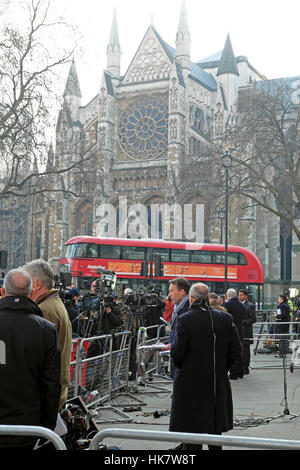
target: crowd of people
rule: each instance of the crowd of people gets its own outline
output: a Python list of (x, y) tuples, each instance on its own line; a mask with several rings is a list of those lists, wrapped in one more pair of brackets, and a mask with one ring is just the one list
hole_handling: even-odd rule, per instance
[[(233, 407), (230, 380), (242, 379), (249, 371), (251, 345), (253, 341), (253, 325), (256, 321), (255, 305), (249, 301), (247, 290), (228, 289), (224, 295), (211, 292), (204, 283), (191, 284), (182, 276), (169, 281), (168, 296), (157, 305), (158, 310), (147, 316), (149, 324), (156, 324), (161, 317), (170, 325), (170, 334), (164, 350), (169, 351), (171, 366), (170, 374), (173, 381), (173, 389), (169, 430), (177, 432), (220, 434), (233, 428)], [(67, 400), (69, 382), (72, 341), (72, 322), (80, 317), (78, 303), (80, 294), (75, 285), (68, 286), (73, 295), (75, 310), (67, 309), (54, 285), (54, 276), (50, 264), (40, 259), (8, 272), (4, 279), (0, 302), (0, 424), (15, 424), (43, 426), (54, 430)], [(124, 320), (116, 303), (116, 308), (105, 305), (101, 327), (103, 334), (122, 326)], [(25, 436), (0, 436), (0, 448), (15, 448), (32, 449), (36, 438)], [(286, 298), (283, 294), (278, 299), (276, 322), (281, 332), (286, 332), (285, 322), (290, 320), (290, 308)], [(95, 290), (96, 284), (92, 283), (90, 292), (81, 298), (86, 312), (98, 311), (101, 300)], [(190, 449), (199, 450), (203, 447), (181, 443), (176, 449), (183, 450)], [(208, 446), (212, 450), (221, 450), (219, 446)]]

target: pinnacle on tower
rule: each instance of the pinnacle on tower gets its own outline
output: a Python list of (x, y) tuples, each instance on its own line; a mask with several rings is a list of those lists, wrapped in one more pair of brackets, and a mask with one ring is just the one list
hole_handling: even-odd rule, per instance
[(48, 156), (47, 160), (46, 171), (50, 171), (54, 166), (54, 151), (52, 142), (51, 141), (50, 146), (48, 152)]
[(73, 58), (69, 73), (67, 80), (66, 85), (63, 96), (76, 96), (81, 98), (81, 92), (79, 84), (79, 81), (76, 69), (74, 58)]
[(107, 70), (111, 75), (112, 77), (116, 78), (120, 78), (120, 64), (121, 50), (118, 31), (116, 15), (116, 8), (114, 11), (111, 29), (109, 41), (107, 48)]
[(232, 74), (239, 75), (235, 55), (234, 55), (232, 46), (229, 34), (228, 33), (226, 41), (222, 54), (217, 74), (217, 76), (224, 74)]
[(116, 14), (116, 9), (114, 8), (113, 18), (112, 23), (109, 41), (109, 43), (107, 47), (108, 51), (111, 50), (113, 53), (115, 47), (118, 50), (116, 51), (121, 52), (117, 23)]
[(190, 41), (190, 35), (188, 23), (187, 13), (186, 0), (183, 0), (182, 6), (181, 9), (180, 18), (177, 32), (176, 37), (176, 41), (181, 40), (179, 41), (183, 41), (187, 40)]
[(180, 16), (178, 28), (176, 36), (176, 58), (181, 64), (185, 68), (190, 68), (190, 49), (191, 43), (187, 15), (186, 0), (183, 0)]

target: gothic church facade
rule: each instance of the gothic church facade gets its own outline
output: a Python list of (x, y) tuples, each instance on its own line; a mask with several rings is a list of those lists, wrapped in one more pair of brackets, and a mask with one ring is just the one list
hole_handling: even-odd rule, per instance
[[(220, 222), (216, 216), (213, 193), (190, 185), (187, 171), (194, 156), (204, 153), (211, 140), (223, 134), (226, 123), (235, 113), (239, 90), (265, 78), (249, 62), (246, 56), (235, 57), (229, 35), (221, 52), (205, 59), (195, 62), (191, 61), (191, 39), (188, 24), (186, 6), (184, 1), (179, 17), (175, 48), (166, 43), (151, 23), (125, 73), (121, 76), (121, 50), (116, 17), (114, 13), (107, 49), (107, 65), (102, 75), (99, 93), (87, 105), (81, 102), (80, 82), (74, 61), (71, 65), (64, 94), (64, 103), (57, 120), (55, 151), (51, 149), (49, 158), (51, 164), (59, 165), (62, 158), (72, 158), (67, 148), (74, 136), (84, 136), (85, 141), (95, 149), (95, 171), (83, 182), (82, 197), (78, 198), (55, 196), (48, 201), (48, 212), (43, 211), (43, 200), (33, 208), (32, 221), (33, 251), (30, 258), (40, 256), (50, 259), (59, 258), (65, 241), (75, 235), (106, 235), (100, 229), (102, 204), (110, 204), (118, 210), (120, 198), (127, 198), (128, 204), (141, 204), (146, 207), (156, 204), (198, 204), (204, 206), (204, 242), (220, 243)], [(245, 246), (257, 253), (264, 265), (266, 277), (272, 280), (279, 280), (278, 230), (276, 218), (258, 208), (245, 211), (239, 207), (240, 200), (231, 201), (229, 243)], [(74, 184), (75, 175), (71, 173), (63, 184)], [(200, 167), (196, 168), (190, 167), (190, 171), (208, 171)], [(274, 296), (271, 283), (267, 297)], [(266, 259), (266, 245), (271, 248)], [(96, 171), (96, 160), (100, 167)], [(54, 184), (62, 184), (59, 179)]]

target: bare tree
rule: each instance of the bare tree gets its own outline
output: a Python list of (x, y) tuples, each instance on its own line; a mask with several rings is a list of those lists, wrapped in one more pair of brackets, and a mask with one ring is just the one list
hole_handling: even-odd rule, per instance
[(214, 144), (214, 160), (216, 168), (220, 167), (220, 156), (225, 147), (225, 143), (229, 144), (232, 161), (230, 188), (232, 193), (239, 197), (244, 196), (246, 203), (251, 200), (253, 205), (258, 205), (278, 216), (296, 235), (300, 241), (300, 229), (296, 222), (300, 214), (300, 79), (283, 79), (258, 82), (254, 87), (243, 90), (240, 94), (237, 112), (233, 124), (227, 127), (223, 138)]
[[(0, 50), (0, 195), (0, 201), (12, 196), (18, 197), (32, 195), (44, 191), (55, 191), (54, 187), (49, 184), (51, 177), (60, 174), (65, 174), (69, 171), (79, 167), (82, 175), (82, 170), (90, 159), (95, 160), (95, 146), (86, 146), (82, 129), (72, 126), (68, 152), (71, 152), (72, 158), (62, 159), (59, 165), (49, 162), (49, 130), (54, 124), (52, 112), (53, 103), (57, 104), (58, 97), (56, 84), (61, 72), (72, 59), (74, 50), (64, 50), (59, 53), (47, 46), (47, 38), (58, 33), (56, 28), (69, 28), (61, 19), (52, 20), (49, 12), (50, 0), (33, 0), (24, 4), (27, 8), (25, 28), (21, 31), (13, 25), (6, 24), (1, 33)], [(57, 185), (56, 190), (66, 190)], [(68, 188), (71, 193), (73, 188)]]

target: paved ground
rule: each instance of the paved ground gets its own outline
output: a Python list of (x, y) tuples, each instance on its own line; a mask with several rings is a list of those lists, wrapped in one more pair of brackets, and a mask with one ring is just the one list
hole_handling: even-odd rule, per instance
[[(273, 355), (268, 357), (256, 355), (252, 363), (250, 374), (239, 380), (231, 382), (234, 406), (234, 415), (235, 427), (227, 435), (236, 436), (296, 440), (300, 440), (300, 417), (296, 416), (300, 411), (300, 369), (296, 368), (292, 374), (289, 368), (289, 357), (287, 362), (286, 375), (286, 402), (284, 398), (284, 374), (281, 359), (276, 359)], [(158, 384), (157, 379), (149, 385), (139, 386), (129, 395), (119, 397), (115, 403), (120, 405), (117, 409), (121, 410), (130, 407), (141, 406), (141, 411), (127, 411), (126, 414), (133, 417), (132, 422), (110, 422), (113, 418), (121, 419), (114, 411), (103, 409), (98, 426), (101, 430), (105, 428), (119, 428), (143, 430), (158, 430), (167, 431), (168, 427), (172, 388), (172, 383), (165, 380)], [(104, 444), (118, 447), (123, 450), (163, 450), (175, 447), (176, 443), (106, 438)], [(233, 450), (238, 448), (226, 446), (223, 450)], [(287, 409), (290, 414), (280, 416)], [(159, 413), (161, 417), (154, 417), (155, 412)]]

